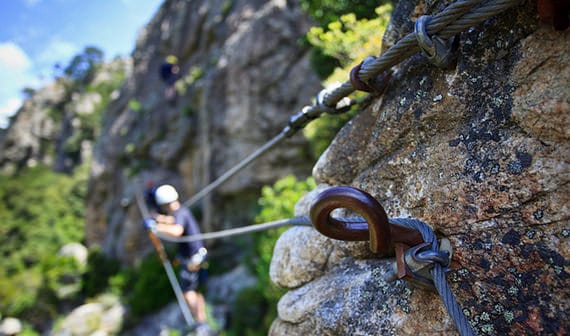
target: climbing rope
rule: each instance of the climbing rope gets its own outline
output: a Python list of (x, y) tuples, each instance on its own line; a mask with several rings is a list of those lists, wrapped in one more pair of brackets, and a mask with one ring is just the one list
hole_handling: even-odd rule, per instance
[[(303, 128), (311, 121), (320, 117), (323, 113), (332, 114), (339, 114), (347, 111), (357, 102), (347, 97), (355, 91), (355, 83), (361, 82), (372, 89), (370, 82), (380, 76), (384, 79), (380, 85), (385, 87), (390, 77), (389, 74), (383, 76), (382, 73), (389, 72), (391, 67), (407, 59), (422, 50), (420, 45), (422, 40), (422, 31), (414, 30), (377, 57), (369, 57), (359, 65), (355, 74), (351, 76), (352, 80), (333, 87), (326, 88), (317, 95), (315, 105), (306, 106), (299, 112), (291, 117), (288, 123), (279, 134), (253, 153), (215, 180), (209, 184), (191, 198), (183, 203), (185, 207), (190, 207), (285, 139), (290, 137)], [(452, 3), (439, 13), (429, 17), (429, 20), (425, 20), (423, 28), (428, 35), (442, 39), (448, 39), (522, 2), (522, 0), (491, 0), (484, 2), (480, 0), (465, 0)], [(382, 94), (382, 89), (377, 89), (374, 95)]]

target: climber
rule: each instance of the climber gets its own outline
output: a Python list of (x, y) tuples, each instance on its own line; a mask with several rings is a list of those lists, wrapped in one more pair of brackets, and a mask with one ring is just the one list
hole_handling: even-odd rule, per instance
[(180, 70), (177, 57), (173, 55), (168, 55), (165, 59), (161, 65), (159, 71), (160, 78), (164, 81), (166, 85), (165, 92), (165, 97), (171, 106), (175, 106), (177, 98), (177, 92), (175, 86), (176, 81), (180, 78)]
[[(178, 244), (178, 253), (177, 258), (180, 264), (180, 270), (179, 275), (181, 287), (191, 312), (198, 325), (196, 329), (196, 335), (208, 335), (210, 329), (206, 321), (206, 308), (204, 296), (196, 290), (205, 274), (205, 270), (202, 267), (207, 255), (207, 251), (202, 241), (196, 241), (194, 242), (186, 242)], [(156, 203), (164, 214), (157, 213), (154, 218), (155, 222), (150, 221), (150, 228), (153, 232), (157, 232), (175, 237), (188, 236), (200, 234), (200, 232), (197, 222), (190, 211), (181, 205), (176, 189), (170, 185), (162, 185), (154, 190), (154, 196)]]

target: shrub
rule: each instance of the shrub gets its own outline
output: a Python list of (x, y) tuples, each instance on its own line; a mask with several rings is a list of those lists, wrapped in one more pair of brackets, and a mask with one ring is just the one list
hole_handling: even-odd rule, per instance
[[(390, 4), (377, 7), (375, 12), (378, 16), (374, 19), (364, 19), (358, 20), (356, 15), (348, 14), (340, 16), (339, 21), (331, 22), (326, 29), (319, 27), (313, 27), (307, 35), (309, 42), (324, 54), (337, 60), (342, 67), (337, 67), (326, 80), (324, 85), (329, 85), (333, 83), (346, 81), (349, 77), (349, 71), (366, 57), (379, 54), (381, 50), (381, 39), (388, 23), (392, 8)], [(340, 115), (325, 115), (307, 125), (303, 131), (305, 136), (310, 142), (313, 154), (317, 157), (325, 150), (342, 126), (358, 112), (356, 106), (348, 113)], [(364, 93), (355, 93), (356, 98), (364, 96)]]
[(82, 280), (82, 287), (84, 295), (88, 297), (93, 297), (103, 292), (109, 288), (110, 282), (110, 278), (115, 275), (120, 271), (120, 265), (118, 261), (107, 257), (101, 252), (99, 248), (93, 248), (89, 253), (87, 261), (87, 268)]
[[(272, 283), (269, 277), (269, 268), (276, 240), (288, 228), (280, 228), (254, 234), (255, 249), (249, 259), (248, 265), (257, 276), (258, 282), (256, 286), (244, 289), (238, 295), (233, 305), (234, 309), (231, 331), (233, 335), (266, 335), (272, 322), (277, 317), (276, 306), (278, 301), (285, 291)], [(287, 176), (276, 182), (272, 187), (266, 186), (262, 187), (262, 195), (259, 201), (260, 209), (255, 222), (260, 223), (293, 217), (294, 205), (302, 195), (316, 187), (313, 178), (308, 178), (304, 181), (299, 181), (293, 176)]]
[(372, 18), (374, 15), (374, 10), (380, 3), (376, 0), (301, 0), (300, 2), (303, 10), (313, 17), (321, 26), (325, 26), (331, 22), (338, 21), (340, 16), (347, 13), (354, 13), (357, 18)]
[(0, 311), (5, 314), (17, 316), (35, 305), (41, 290), (49, 283), (48, 278), (52, 276), (57, 278), (56, 272), (65, 272), (64, 268), (56, 270), (53, 275), (45, 272), (47, 265), (53, 265), (53, 257), (64, 244), (71, 242), (82, 242), (84, 234), (84, 204), (87, 167), (81, 167), (71, 176), (53, 173), (47, 167), (40, 166), (25, 170), (16, 176), (0, 176)]
[(150, 255), (141, 262), (140, 265), (123, 273), (126, 278), (125, 280), (114, 279), (129, 287), (123, 289), (123, 293), (134, 317), (138, 317), (157, 310), (176, 299), (174, 293), (162, 264), (156, 255)]

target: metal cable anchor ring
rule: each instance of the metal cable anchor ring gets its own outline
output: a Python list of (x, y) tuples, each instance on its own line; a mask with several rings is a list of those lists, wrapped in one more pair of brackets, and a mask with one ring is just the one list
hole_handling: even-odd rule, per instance
[(447, 42), (436, 35), (430, 37), (427, 32), (426, 27), (431, 19), (431, 16), (423, 15), (416, 20), (414, 27), (414, 33), (419, 47), (431, 63), (440, 68), (446, 68), (454, 61), (454, 42), (455, 38), (450, 38)]
[[(370, 195), (358, 189), (349, 187), (340, 186), (330, 188), (319, 194), (313, 203), (310, 210), (310, 216), (314, 227), (321, 233), (327, 237), (340, 240), (357, 241), (363, 241), (370, 240), (370, 247), (373, 252), (388, 254), (392, 246), (391, 239), (390, 225), (386, 214), (382, 206)], [(356, 221), (346, 221), (334, 218), (330, 215), (332, 211), (341, 208), (346, 208), (356, 212), (363, 216), (365, 220), (364, 222)]]
[(374, 87), (367, 83), (363, 81), (359, 78), (359, 72), (362, 66), (367, 62), (373, 61), (376, 58), (373, 56), (369, 56), (360, 63), (352, 68), (349, 75), (350, 82), (354, 89), (360, 91), (369, 92), (369, 93), (377, 91)]
[[(313, 226), (322, 234), (333, 239), (351, 241), (365, 241), (370, 240), (370, 249), (374, 252), (385, 256), (394, 254), (394, 243), (402, 243), (413, 246), (423, 242), (423, 238), (418, 231), (399, 225), (390, 223), (383, 207), (369, 194), (357, 188), (342, 186), (329, 188), (318, 195), (311, 206), (310, 215)], [(363, 218), (351, 220), (331, 217), (332, 210), (346, 208), (361, 214)]]

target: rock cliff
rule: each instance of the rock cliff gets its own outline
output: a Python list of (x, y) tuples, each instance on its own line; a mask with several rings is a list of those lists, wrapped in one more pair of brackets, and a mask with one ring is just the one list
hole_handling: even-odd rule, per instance
[[(176, 185), (185, 200), (274, 136), (285, 126), (289, 117), (310, 101), (319, 88), (319, 80), (310, 69), (307, 50), (298, 42), (309, 27), (309, 21), (295, 2), (279, 0), (269, 1), (192, 1), (170, 0), (165, 2), (140, 36), (133, 54), (133, 73), (126, 81), (118, 97), (109, 107), (103, 122), (103, 131), (94, 149), (87, 205), (87, 239), (89, 244), (99, 244), (107, 254), (129, 262), (141, 256), (140, 251), (151, 247), (140, 225), (140, 216), (132, 196), (149, 180)], [(201, 202), (203, 232), (250, 223), (261, 185), (270, 183), (287, 174), (309, 175), (311, 165), (305, 140), (298, 135), (235, 177)], [(177, 57), (181, 75), (175, 86), (179, 95), (173, 104), (165, 94), (165, 84), (159, 79), (159, 67), (169, 54)]]
[(59, 77), (52, 83), (34, 92), (29, 92), (29, 96), (13, 118), (9, 127), (0, 134), (0, 169), (4, 174), (16, 173), (23, 168), (33, 166), (40, 163), (51, 167), (57, 172), (69, 173), (79, 164), (87, 162), (91, 155), (91, 149), (96, 136), (95, 132), (103, 109), (108, 101), (112, 99), (118, 93), (114, 91), (131, 68), (130, 59), (117, 59), (101, 65), (94, 77), (84, 83), (78, 83), (66, 77)]
[[(429, 223), (439, 234), (450, 239), (455, 250), (448, 279), (467, 318), (479, 335), (506, 335), (523, 334), (564, 335), (570, 330), (567, 314), (570, 308), (569, 275), (570, 172), (568, 161), (570, 150), (570, 86), (570, 30), (558, 31), (538, 23), (535, 4), (526, 2), (459, 35), (458, 59), (455, 68), (444, 70), (434, 67), (419, 53), (399, 65), (384, 95), (362, 111), (342, 129), (314, 168), (313, 174), (323, 189), (330, 185), (349, 185), (366, 190), (382, 203), (390, 217), (414, 217)], [(388, 271), (393, 259), (377, 259), (368, 250), (368, 243), (350, 243), (328, 239), (310, 228), (292, 228), (280, 238), (274, 252), (271, 273), (273, 281), (289, 290), (278, 304), (279, 317), (273, 324), (270, 335), (453, 335), (455, 329), (437, 294), (409, 287), (401, 281), (387, 283), (382, 275)], [(439, 12), (444, 2), (399, 1), (385, 38), (388, 44), (410, 32), (418, 14)], [(297, 215), (306, 215), (316, 190), (298, 204)]]

